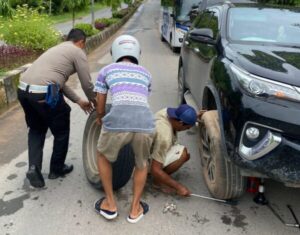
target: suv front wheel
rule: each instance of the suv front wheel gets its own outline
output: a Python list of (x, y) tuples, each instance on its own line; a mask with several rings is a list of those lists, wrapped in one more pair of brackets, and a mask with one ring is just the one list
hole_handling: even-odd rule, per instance
[(178, 105), (185, 103), (184, 98), (184, 94), (186, 90), (186, 89), (184, 85), (184, 73), (183, 68), (184, 67), (180, 66), (178, 72), (178, 91), (177, 96), (178, 94), (177, 99)]
[(204, 178), (206, 184), (210, 192), (215, 198), (224, 199), (231, 199), (240, 197), (245, 191), (245, 177), (241, 176), (239, 168), (231, 162), (226, 159), (223, 155), (225, 154), (221, 144), (221, 135), (218, 118), (218, 112), (214, 110), (205, 113), (202, 117), (202, 122), (200, 125), (200, 152), (202, 167), (202, 171)]

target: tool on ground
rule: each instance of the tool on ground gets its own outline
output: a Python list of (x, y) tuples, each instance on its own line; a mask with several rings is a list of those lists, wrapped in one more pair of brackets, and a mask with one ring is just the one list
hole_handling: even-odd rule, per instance
[(211, 197), (204, 196), (196, 194), (190, 194), (190, 196), (196, 197), (209, 200), (215, 201), (231, 205), (237, 205), (238, 201), (236, 200), (226, 200), (218, 199)]
[(295, 223), (286, 223), (283, 218), (279, 215), (266, 198), (264, 194), (265, 190), (264, 183), (264, 179), (261, 178), (260, 181), (258, 192), (256, 196), (253, 199), (254, 202), (260, 205), (267, 205), (267, 206), (271, 211), (281, 222), (283, 224), (288, 227), (295, 227), (300, 229), (300, 224), (298, 219), (291, 206), (292, 205), (287, 205), (287, 207), (291, 213), (295, 221)]
[(291, 206), (292, 205), (287, 205), (287, 206), (291, 213), (296, 223), (294, 224), (286, 224), (287, 226), (291, 226), (295, 227), (300, 228), (300, 226), (298, 218), (297, 219), (296, 215), (293, 210)]
[(282, 223), (283, 224), (288, 227), (295, 227), (300, 229), (300, 226), (299, 221), (294, 212), (291, 206), (292, 205), (287, 205), (287, 207), (290, 211), (296, 223), (286, 223), (283, 219), (275, 210), (271, 205), (272, 204), (267, 204), (267, 206), (271, 211)]

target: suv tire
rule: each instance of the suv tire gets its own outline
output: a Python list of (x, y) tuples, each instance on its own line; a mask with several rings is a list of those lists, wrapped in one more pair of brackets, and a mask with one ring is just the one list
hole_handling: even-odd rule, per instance
[(204, 178), (206, 184), (210, 192), (215, 198), (224, 199), (231, 199), (240, 197), (245, 191), (245, 177), (241, 176), (239, 168), (235, 165), (226, 159), (223, 155), (224, 150), (222, 149), (221, 140), (221, 134), (219, 125), (218, 114), (216, 110), (205, 112), (205, 114), (202, 117), (202, 121), (200, 125), (200, 152), (202, 167), (202, 171)]
[[(102, 184), (98, 173), (97, 160), (97, 156), (96, 152), (98, 139), (100, 135), (101, 131), (101, 127), (96, 123), (96, 119), (97, 115), (96, 111), (93, 111), (87, 120), (84, 131), (83, 140), (82, 150), (83, 164), (86, 176), (88, 180), (95, 188), (102, 189)], [(126, 145), (120, 150), (117, 161), (112, 164), (113, 175), (112, 179), (113, 183), (113, 189), (115, 190), (119, 189), (125, 185), (129, 180), (132, 174), (135, 165), (134, 156), (132, 149), (130, 145)], [(106, 105), (106, 113), (108, 113), (112, 105)]]
[(184, 67), (180, 66), (178, 72), (178, 94), (177, 99), (178, 105), (184, 104), (185, 102), (184, 98), (184, 94), (186, 90), (184, 83), (184, 73), (183, 68)]

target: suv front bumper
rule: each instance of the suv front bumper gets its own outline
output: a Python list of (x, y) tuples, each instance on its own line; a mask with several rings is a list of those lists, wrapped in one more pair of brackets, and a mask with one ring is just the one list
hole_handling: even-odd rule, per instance
[(237, 164), (243, 168), (249, 169), (263, 174), (271, 178), (284, 183), (290, 186), (300, 187), (300, 104), (282, 100), (276, 101), (268, 102), (245, 95), (242, 95), (241, 103), (244, 108), (241, 114), (237, 125), (239, 130), (239, 139), (236, 143), (236, 145), (232, 160)]

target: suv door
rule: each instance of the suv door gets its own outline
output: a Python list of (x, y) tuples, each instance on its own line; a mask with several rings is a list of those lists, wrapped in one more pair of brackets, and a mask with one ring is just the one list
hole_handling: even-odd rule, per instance
[(213, 39), (216, 41), (219, 36), (220, 26), (220, 13), (219, 9), (215, 8), (210, 9), (205, 11), (197, 16), (190, 31), (187, 34), (185, 46), (188, 47), (189, 52), (188, 54), (189, 58), (185, 75), (186, 82), (192, 94), (194, 99), (199, 107), (202, 107), (202, 102), (203, 90), (207, 82), (210, 77), (211, 66), (217, 54), (216, 47), (212, 45), (193, 39), (190, 35), (198, 29), (211, 29), (213, 33)]

